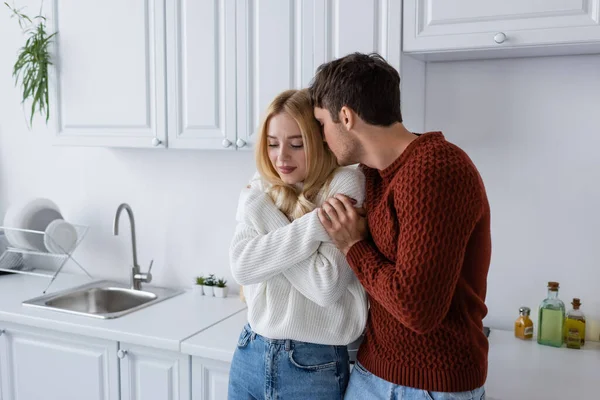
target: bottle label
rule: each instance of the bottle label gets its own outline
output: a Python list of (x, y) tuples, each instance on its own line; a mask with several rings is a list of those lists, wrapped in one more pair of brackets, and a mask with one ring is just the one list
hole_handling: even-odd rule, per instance
[(531, 326), (529, 327), (525, 327), (524, 332), (525, 335), (533, 335), (533, 327)]
[(567, 343), (567, 347), (572, 348), (576, 348), (576, 349), (580, 348), (581, 344), (581, 341), (580, 334), (579, 330), (575, 328), (572, 328), (568, 330)]

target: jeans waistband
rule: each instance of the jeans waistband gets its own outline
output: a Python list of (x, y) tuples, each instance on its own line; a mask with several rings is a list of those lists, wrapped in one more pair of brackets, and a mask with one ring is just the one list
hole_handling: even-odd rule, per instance
[(252, 340), (257, 339), (257, 338), (264, 342), (269, 344), (273, 344), (284, 345), (287, 350), (294, 347), (296, 345), (305, 345), (317, 347), (326, 347), (347, 348), (347, 346), (333, 345), (329, 345), (306, 342), (288, 339), (274, 339), (268, 338), (257, 333), (252, 330), (250, 324), (245, 324), (244, 329), (250, 336)]

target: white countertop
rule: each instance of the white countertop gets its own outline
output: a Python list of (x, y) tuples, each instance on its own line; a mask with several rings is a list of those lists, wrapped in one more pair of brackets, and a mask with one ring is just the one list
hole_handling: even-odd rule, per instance
[(243, 310), (216, 325), (200, 333), (195, 335), (181, 343), (181, 353), (228, 362), (232, 359), (242, 328), (247, 324), (247, 311)]
[[(523, 341), (515, 338), (512, 332), (492, 329), (490, 336), (488, 375), (486, 385), (487, 399), (492, 400), (554, 400), (600, 398), (600, 342), (589, 342), (580, 350), (569, 349), (565, 347), (559, 349), (540, 345), (535, 340)], [(182, 342), (181, 349), (183, 353), (227, 362), (231, 361), (241, 329), (247, 322), (247, 312), (241, 311), (220, 323)]]
[[(175, 351), (179, 351), (181, 342), (187, 338), (196, 334), (245, 309), (246, 305), (234, 294), (226, 299), (202, 296), (192, 291), (187, 292), (148, 307), (114, 319), (106, 320), (74, 315), (56, 311), (25, 307), (21, 303), (25, 300), (40, 296), (48, 283), (47, 279), (33, 276), (13, 274), (0, 276), (0, 326), (6, 322), (111, 340)], [(85, 276), (65, 274), (60, 274), (52, 285), (48, 293), (65, 289), (90, 282)]]
[(489, 339), (490, 343), (488, 369), (488, 376), (486, 384), (487, 398), (491, 400), (559, 400), (600, 398), (600, 344), (596, 342), (586, 342), (585, 346), (581, 349), (556, 348), (540, 345), (534, 340), (525, 341), (515, 338), (512, 332), (492, 330)]

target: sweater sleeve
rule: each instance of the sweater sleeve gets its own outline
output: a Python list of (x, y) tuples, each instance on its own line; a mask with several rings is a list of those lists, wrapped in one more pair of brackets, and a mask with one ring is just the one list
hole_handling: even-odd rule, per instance
[[(315, 254), (310, 259), (284, 271), (283, 274), (298, 291), (310, 300), (321, 306), (327, 306), (336, 302), (346, 291), (354, 273), (349, 266), (345, 256), (331, 243), (325, 229), (321, 226), (322, 231), (327, 237), (327, 243), (322, 243)], [(336, 173), (324, 195), (325, 199), (336, 194), (344, 194), (357, 200), (357, 206), (361, 207), (364, 200), (364, 176), (360, 170), (349, 168), (340, 168)]]
[[(290, 223), (278, 209), (272, 210), (267, 206), (271, 201), (267, 194), (255, 189), (244, 189), (240, 199), (239, 207), (243, 207), (245, 211), (238, 211), (237, 216), (243, 218), (238, 222), (230, 248), (230, 261), (233, 277), (240, 285), (248, 285), (262, 282), (307, 259), (316, 252), (322, 242), (318, 239), (323, 237), (322, 226), (315, 210)], [(269, 232), (268, 226), (281, 226)]]
[[(303, 232), (310, 236), (300, 241), (290, 232), (291, 239), (284, 243), (273, 243), (283, 248), (288, 246), (304, 258), (294, 264), (284, 260), (278, 254), (272, 257), (273, 266), (260, 262), (253, 269), (250, 283), (242, 283), (237, 279), (245, 279), (234, 272), (235, 279), (241, 284), (247, 284), (261, 282), (281, 272), (295, 288), (308, 299), (321, 306), (327, 306), (338, 300), (346, 290), (353, 274), (343, 254), (331, 243), (328, 235), (318, 219), (316, 209), (291, 223), (287, 219), (273, 203), (268, 196), (263, 197), (259, 193), (253, 192), (254, 199), (248, 197), (239, 205), (245, 207), (246, 224), (239, 225), (233, 240), (246, 249), (257, 257), (267, 249), (262, 246), (255, 247), (257, 243), (264, 244), (269, 236), (274, 237), (294, 224), (299, 224), (295, 234), (301, 234), (308, 226), (312, 232)], [(345, 169), (338, 170), (324, 196), (331, 196), (337, 193), (342, 193), (354, 198), (361, 204), (364, 198), (364, 177), (360, 171)], [(236, 266), (233, 253), (234, 248), (232, 244), (232, 270), (246, 269), (243, 260), (238, 259)], [(317, 247), (305, 246), (299, 242), (317, 243)], [(241, 238), (253, 237), (249, 242)]]
[(354, 245), (347, 254), (348, 261), (368, 293), (402, 324), (418, 333), (426, 333), (435, 329), (444, 319), (449, 309), (461, 271), (465, 250), (471, 234), (483, 211), (481, 185), (478, 175), (464, 163), (456, 162), (441, 167), (433, 162), (418, 170), (407, 171), (408, 177), (401, 185), (397, 179), (394, 188), (394, 205), (400, 230), (398, 237), (396, 259), (392, 262), (380, 253), (373, 242), (365, 240)]

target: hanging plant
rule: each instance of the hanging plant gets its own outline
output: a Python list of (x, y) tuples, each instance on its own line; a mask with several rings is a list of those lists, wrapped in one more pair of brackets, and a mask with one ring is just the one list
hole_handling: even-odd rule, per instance
[(31, 101), (31, 111), (29, 121), (31, 127), (36, 110), (41, 115), (45, 115), (46, 123), (48, 122), (50, 115), (48, 82), (49, 78), (49, 66), (52, 65), (49, 46), (56, 33), (48, 34), (46, 28), (46, 19), (42, 14), (40, 6), (40, 13), (32, 19), (23, 13), (21, 9), (12, 8), (8, 3), (3, 3), (12, 11), (12, 17), (16, 17), (23, 32), (27, 37), (25, 44), (19, 51), (17, 60), (14, 65), (12, 75), (15, 80), (15, 86), (20, 85), (22, 92), (22, 102)]

